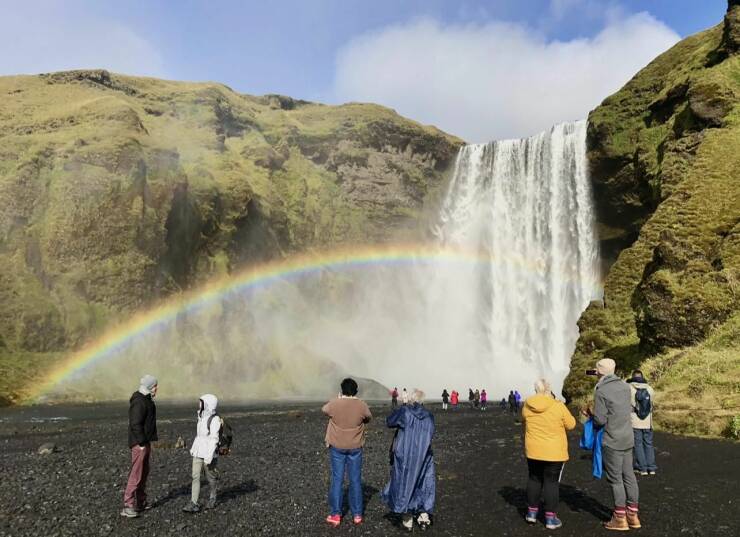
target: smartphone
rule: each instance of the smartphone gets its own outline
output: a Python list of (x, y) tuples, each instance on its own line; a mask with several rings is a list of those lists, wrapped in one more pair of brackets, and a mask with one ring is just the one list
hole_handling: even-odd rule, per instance
[(585, 372), (586, 375), (591, 376), (598, 376), (598, 373), (596, 369), (587, 369)]

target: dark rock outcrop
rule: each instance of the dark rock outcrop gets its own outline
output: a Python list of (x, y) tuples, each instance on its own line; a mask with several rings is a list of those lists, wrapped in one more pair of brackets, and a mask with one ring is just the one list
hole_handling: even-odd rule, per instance
[[(576, 398), (588, 398), (594, 384), (579, 373), (603, 356), (614, 358), (623, 374), (638, 366), (653, 377), (658, 392), (667, 391), (672, 395), (657, 419), (660, 425), (687, 432), (701, 432), (709, 429), (681, 418), (683, 400), (696, 406), (700, 392), (703, 406), (719, 408), (731, 403), (740, 369), (737, 359), (737, 333), (740, 326), (740, 241), (738, 234), (740, 215), (740, 125), (736, 118), (740, 107), (740, 79), (737, 75), (739, 2), (731, 0), (723, 24), (683, 40), (649, 64), (589, 115), (588, 154), (596, 199), (598, 230), (605, 261), (604, 302), (590, 305), (579, 320), (580, 336), (565, 389)], [(717, 370), (724, 373), (707, 379), (707, 372)], [(705, 425), (715, 417), (706, 415)]]

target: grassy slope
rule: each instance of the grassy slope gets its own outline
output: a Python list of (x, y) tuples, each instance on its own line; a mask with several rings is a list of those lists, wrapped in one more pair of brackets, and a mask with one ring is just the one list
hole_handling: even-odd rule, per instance
[[(630, 175), (650, 191), (657, 207), (640, 228), (638, 239), (618, 257), (605, 279), (606, 307), (591, 305), (580, 322), (581, 335), (566, 388), (581, 401), (587, 399), (593, 384), (581, 374), (603, 355), (615, 358), (623, 374), (638, 366), (655, 373), (660, 410), (656, 415), (659, 425), (675, 431), (702, 434), (719, 434), (727, 422), (727, 414), (740, 413), (737, 314), (737, 282), (740, 277), (740, 119), (740, 57), (734, 56), (712, 67), (706, 67), (707, 58), (720, 43), (721, 26), (686, 39), (650, 64), (621, 90), (607, 100), (589, 116), (590, 122), (610, 134), (600, 143), (598, 158), (621, 159), (633, 168)], [(697, 342), (680, 349), (663, 347), (655, 354), (642, 347), (636, 326), (635, 291), (641, 285), (656, 286), (660, 283), (672, 330), (684, 330), (682, 312), (702, 318), (717, 310), (724, 312), (712, 325), (713, 335), (704, 342)], [(732, 105), (720, 126), (686, 125), (692, 119), (687, 109), (691, 95), (708, 87)], [(664, 268), (644, 278), (645, 270), (668, 230), (674, 242), (698, 252), (703, 259), (680, 270)], [(681, 84), (689, 84), (688, 98), (678, 99), (666, 117), (657, 117), (655, 104)], [(686, 409), (698, 406), (725, 410), (687, 417)], [(682, 152), (682, 145), (691, 143), (696, 149)]]
[[(462, 141), (404, 118), (384, 107), (360, 104), (326, 106), (274, 96), (258, 97), (237, 94), (222, 84), (176, 82), (87, 71), (34, 76), (0, 77), (0, 317), (0, 394), (12, 399), (53, 361), (101, 332), (105, 326), (168, 295), (248, 264), (300, 250), (388, 240), (419, 216), (423, 199), (441, 183), (444, 168)], [(367, 175), (385, 177), (390, 187), (374, 191)]]

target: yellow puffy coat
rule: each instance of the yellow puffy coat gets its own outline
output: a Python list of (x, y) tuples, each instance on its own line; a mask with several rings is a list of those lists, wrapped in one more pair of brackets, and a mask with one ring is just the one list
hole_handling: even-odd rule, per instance
[(566, 431), (575, 428), (576, 421), (564, 404), (549, 395), (538, 394), (529, 398), (525, 401), (522, 413), (524, 421), (525, 433), (525, 449), (526, 457), (530, 459), (553, 462), (567, 461), (569, 458)]

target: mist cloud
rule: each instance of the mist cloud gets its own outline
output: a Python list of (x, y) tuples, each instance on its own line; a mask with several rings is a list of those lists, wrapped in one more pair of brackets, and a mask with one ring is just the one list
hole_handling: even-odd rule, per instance
[(561, 41), (549, 41), (542, 32), (518, 24), (499, 22), (463, 25), (443, 25), (433, 19), (421, 19), (404, 25), (390, 26), (350, 41), (338, 54), (334, 88), (337, 101), (362, 101), (375, 102), (394, 108), (401, 114), (424, 123), (433, 124), (470, 142), (478, 142), (531, 135), (559, 122), (583, 118), (607, 96), (617, 90), (645, 65), (680, 39), (678, 34), (646, 12), (628, 16), (610, 15), (601, 31), (593, 37)]
[(96, 17), (85, 12), (84, 7), (55, 3), (30, 5), (26, 3), (3, 4), (0, 10), (0, 49), (3, 53), (0, 57), (0, 75), (29, 74), (81, 68), (102, 68), (121, 73), (161, 77), (166, 75), (162, 56), (146, 38), (127, 26), (117, 21)]

